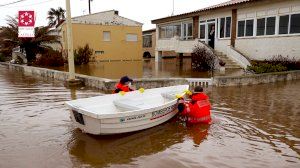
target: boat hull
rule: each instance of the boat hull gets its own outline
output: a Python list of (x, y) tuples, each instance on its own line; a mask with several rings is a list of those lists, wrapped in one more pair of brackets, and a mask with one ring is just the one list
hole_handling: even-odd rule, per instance
[(77, 112), (76, 109), (70, 110), (71, 118), (76, 127), (82, 130), (83, 132), (95, 135), (103, 135), (116, 134), (132, 132), (147, 129), (156, 126), (165, 122), (169, 120), (175, 116), (178, 112), (177, 107), (177, 103), (173, 101), (173, 103), (166, 107), (159, 108), (154, 111), (150, 111), (143, 114), (134, 115), (125, 117), (109, 118), (100, 119), (85, 115)]

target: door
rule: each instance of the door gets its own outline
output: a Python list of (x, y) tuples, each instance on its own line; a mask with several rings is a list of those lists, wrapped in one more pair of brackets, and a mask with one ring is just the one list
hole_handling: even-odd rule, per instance
[[(204, 21), (200, 21), (199, 28), (200, 35), (199, 36), (200, 40), (204, 42), (212, 47), (214, 47), (214, 44), (216, 35), (215, 31), (216, 33), (215, 23), (215, 19), (211, 19), (211, 20)], [(212, 32), (212, 29), (214, 28), (214, 32)]]
[(215, 31), (216, 32), (215, 24), (214, 22), (212, 23), (207, 23), (207, 27), (208, 31), (207, 32), (207, 37), (206, 35), (207, 39), (207, 42), (210, 47), (214, 48), (215, 44), (215, 39), (216, 35)]

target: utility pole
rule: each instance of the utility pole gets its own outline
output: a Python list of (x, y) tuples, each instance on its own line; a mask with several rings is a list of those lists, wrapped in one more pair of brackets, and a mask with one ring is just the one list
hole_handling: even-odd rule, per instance
[(66, 9), (67, 19), (66, 17), (67, 23), (67, 36), (68, 58), (69, 76), (69, 80), (75, 80), (75, 72), (74, 61), (73, 44), (72, 31), (71, 14), (70, 4), (70, 0), (66, 0)]
[(91, 1), (93, 0), (88, 0), (89, 10), (89, 14), (91, 14)]
[(175, 15), (174, 14), (174, 0), (173, 1), (173, 7), (171, 16)]

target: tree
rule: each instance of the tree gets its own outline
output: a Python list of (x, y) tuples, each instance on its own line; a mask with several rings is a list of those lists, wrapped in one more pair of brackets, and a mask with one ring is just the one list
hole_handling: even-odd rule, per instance
[(52, 48), (46, 44), (60, 43), (59, 40), (59, 36), (57, 35), (51, 35), (52, 31), (53, 31), (49, 26), (43, 27), (36, 27), (35, 30), (35, 37), (33, 38), (18, 38), (18, 23), (17, 19), (12, 17), (8, 17), (7, 22), (8, 26), (4, 27), (3, 28), (2, 32), (0, 34), (1, 52), (4, 53), (10, 54), (12, 53), (12, 49), (18, 46), (20, 46), (20, 48), (25, 49), (26, 55), (26, 56), (28, 63), (35, 61), (35, 55), (38, 53), (42, 53)]
[(48, 12), (48, 16), (47, 18), (49, 21), (48, 25), (51, 27), (57, 26), (61, 21), (65, 19), (65, 13), (66, 11), (60, 7), (58, 9), (50, 8), (50, 10)]

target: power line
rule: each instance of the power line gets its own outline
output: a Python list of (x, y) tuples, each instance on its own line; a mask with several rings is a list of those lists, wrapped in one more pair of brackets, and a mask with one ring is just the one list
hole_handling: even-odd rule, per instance
[[(48, 0), (46, 1), (40, 2), (26, 5), (18, 6), (10, 6), (6, 8), (15, 8), (22, 7), (33, 6), (46, 3), (53, 1), (55, 0)], [(1, 7), (1, 6), (0, 5), (0, 7)]]
[(0, 7), (6, 6), (18, 3), (25, 1), (27, 0), (18, 0), (14, 2), (12, 2), (5, 4), (0, 5)]

